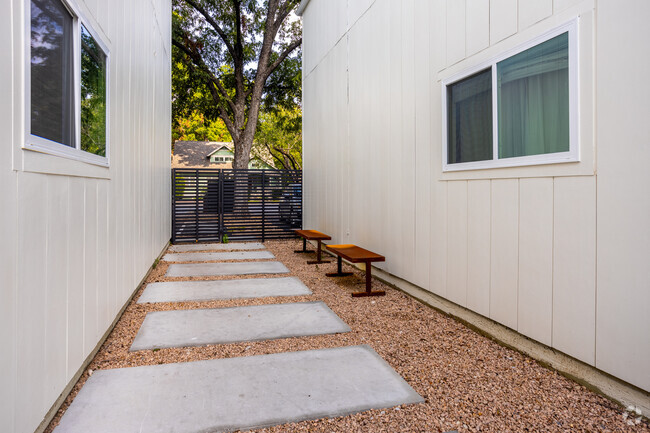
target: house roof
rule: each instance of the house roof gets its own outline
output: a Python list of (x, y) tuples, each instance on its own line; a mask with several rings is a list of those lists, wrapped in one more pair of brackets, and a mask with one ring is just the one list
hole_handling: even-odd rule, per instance
[(224, 164), (211, 163), (208, 156), (224, 147), (230, 148), (231, 143), (221, 142), (187, 141), (175, 141), (172, 157), (172, 168), (225, 168)]
[(216, 146), (215, 150), (211, 151), (207, 156), (208, 157), (212, 156), (215, 153), (225, 148), (226, 149), (234, 153), (234, 149), (233, 151), (232, 146), (230, 143), (225, 144), (220, 142), (221, 146)]
[[(210, 161), (210, 156), (224, 147), (232, 152), (234, 151), (232, 142), (185, 141), (175, 141), (172, 156), (172, 168), (209, 168), (228, 169), (232, 168), (232, 162), (215, 163)], [(256, 159), (261, 161), (273, 169), (272, 158), (273, 157), (251, 156), (251, 160)]]

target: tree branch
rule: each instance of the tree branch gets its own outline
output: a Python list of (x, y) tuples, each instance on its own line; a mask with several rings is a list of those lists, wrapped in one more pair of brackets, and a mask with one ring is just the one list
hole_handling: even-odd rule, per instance
[(235, 57), (235, 53), (233, 47), (230, 42), (229, 42), (225, 33), (218, 24), (208, 13), (208, 12), (193, 0), (183, 0), (188, 4), (198, 11), (215, 30), (219, 35), (222, 40), (226, 46), (231, 56)]
[(302, 37), (289, 45), (285, 50), (278, 58), (274, 63), (269, 66), (267, 74), (267, 78), (282, 62), (286, 57), (298, 47), (302, 44)]
[(209, 81), (215, 85), (219, 91), (221, 95), (211, 92), (214, 98), (218, 105), (222, 98), (226, 101), (233, 112), (235, 111), (235, 106), (233, 101), (228, 96), (227, 92), (218, 78), (214, 76), (214, 75), (207, 66), (198, 52), (191, 50), (183, 44), (175, 39), (172, 40), (173, 45), (177, 47), (187, 55), (197, 67), (201, 69), (208, 77)]

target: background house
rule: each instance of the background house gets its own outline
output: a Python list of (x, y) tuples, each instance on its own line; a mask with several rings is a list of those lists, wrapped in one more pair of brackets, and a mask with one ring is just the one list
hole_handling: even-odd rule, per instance
[[(5, 59), (0, 65), (0, 128), (3, 134), (0, 149), (0, 240), (0, 431), (10, 433), (34, 433), (61, 395), (74, 383), (99, 343), (171, 237), (170, 178), (171, 107), (170, 100), (171, 1), (167, 0), (121, 0), (101, 1), (79, 0), (4, 0), (0, 17), (0, 49)], [(84, 71), (76, 71), (75, 63), (84, 65)]]
[[(202, 168), (231, 169), (234, 158), (234, 148), (232, 142), (187, 141), (175, 141), (172, 157), (172, 168)], [(274, 169), (273, 165), (259, 157), (252, 156), (249, 162), (248, 169)]]
[[(614, 2), (585, 0), (421, 1), (364, 0), (356, 1), (304, 0), (299, 8), (303, 18), (304, 154), (304, 226), (331, 234), (335, 243), (356, 243), (386, 256), (386, 263), (378, 265), (405, 288), (415, 286), (468, 309), (646, 391), (650, 391), (650, 220), (650, 131), (648, 127), (650, 86), (647, 82), (650, 3), (642, 0)], [(484, 126), (496, 129), (476, 135), (462, 125), (467, 116), (461, 103), (472, 97), (507, 120), (493, 95), (500, 94), (506, 102), (504, 85), (516, 76), (497, 81), (524, 51), (532, 58), (540, 58), (553, 40), (545, 70), (539, 69), (539, 74), (563, 73), (563, 101), (552, 105), (565, 113), (560, 150), (510, 159), (506, 147), (487, 148), (491, 161), (455, 160), (449, 138), (456, 127), (468, 134), (459, 141), (495, 138), (498, 147), (509, 130), (488, 115)]]

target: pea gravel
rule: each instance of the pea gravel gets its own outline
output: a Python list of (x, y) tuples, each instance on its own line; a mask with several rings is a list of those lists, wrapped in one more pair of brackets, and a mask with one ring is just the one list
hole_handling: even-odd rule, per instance
[[(466, 327), (452, 318), (421, 304), (403, 293), (374, 280), (373, 287), (387, 292), (386, 297), (366, 298), (351, 298), (350, 293), (364, 289), (364, 274), (344, 264), (355, 275), (334, 280), (323, 275), (333, 270), (337, 264), (307, 265), (313, 254), (293, 254), (302, 244), (298, 241), (272, 241), (264, 244), (290, 270), (291, 274), (245, 276), (240, 278), (271, 278), (291, 275), (299, 277), (312, 291), (313, 295), (292, 297), (147, 304), (136, 304), (143, 288), (139, 290), (112, 332), (45, 431), (50, 433), (87, 379), (95, 370), (235, 357), (363, 344), (368, 344), (394, 368), (426, 401), (422, 404), (368, 411), (348, 416), (282, 425), (254, 431), (261, 432), (445, 432), (455, 430), (459, 432), (650, 432), (650, 426), (646, 420), (513, 350), (506, 348)], [(147, 312), (180, 309), (214, 308), (292, 302), (306, 302), (322, 300), (352, 329), (351, 333), (187, 348), (172, 348), (134, 352), (128, 350)], [(147, 282), (188, 280), (229, 279), (233, 277), (169, 278), (164, 276), (169, 263), (160, 262), (147, 278)]]

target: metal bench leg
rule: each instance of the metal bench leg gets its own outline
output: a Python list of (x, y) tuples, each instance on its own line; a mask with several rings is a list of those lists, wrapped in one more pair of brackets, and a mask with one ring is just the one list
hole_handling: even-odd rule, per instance
[(337, 272), (333, 273), (326, 273), (326, 276), (331, 277), (343, 277), (353, 275), (353, 273), (349, 272), (342, 272), (342, 258), (339, 256), (337, 256)]
[(293, 252), (298, 253), (310, 253), (314, 251), (312, 250), (307, 250), (306, 247), (306, 238), (302, 238), (303, 246), (302, 250), (296, 250)]
[(326, 261), (322, 260), (322, 243), (319, 239), (318, 241), (317, 252), (317, 260), (315, 261), (309, 261), (306, 263), (310, 264), (313, 264), (330, 263), (330, 261)]
[(366, 267), (365, 273), (366, 291), (364, 292), (358, 292), (352, 293), (352, 297), (357, 297), (378, 296), (384, 296), (386, 291), (371, 291), (371, 265), (370, 261), (365, 263)]

